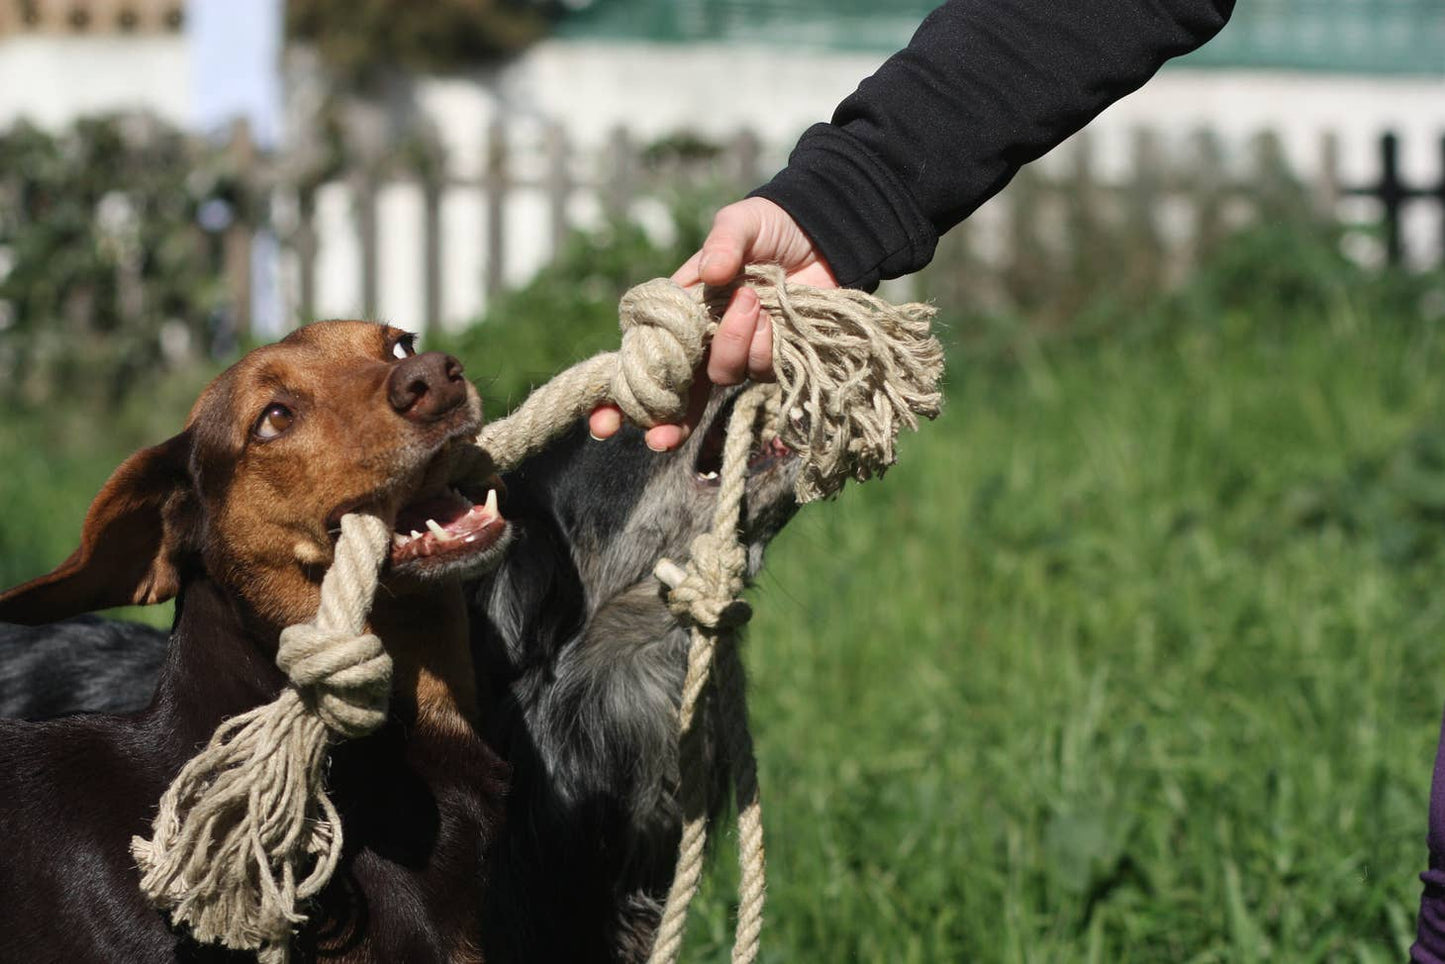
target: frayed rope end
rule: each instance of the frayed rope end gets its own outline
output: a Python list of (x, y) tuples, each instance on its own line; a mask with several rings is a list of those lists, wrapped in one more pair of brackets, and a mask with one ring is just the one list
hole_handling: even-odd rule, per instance
[[(781, 390), (779, 436), (803, 460), (794, 491), (801, 504), (837, 494), (849, 478), (862, 482), (882, 474), (897, 461), (895, 441), (902, 428), (916, 430), (919, 417), (933, 419), (941, 412), (942, 394), (938, 384), (944, 371), (944, 351), (930, 330), (935, 308), (921, 303), (894, 305), (873, 295), (849, 289), (820, 289), (786, 283), (784, 270), (774, 265), (753, 265), (739, 283), (754, 288), (773, 325), (774, 367)], [(705, 299), (714, 314), (720, 313), (736, 286), (706, 290)]]

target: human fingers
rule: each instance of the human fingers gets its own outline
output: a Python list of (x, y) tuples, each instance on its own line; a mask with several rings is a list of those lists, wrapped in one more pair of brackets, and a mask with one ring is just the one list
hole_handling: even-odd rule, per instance
[(698, 255), (697, 269), (700, 280), (710, 285), (723, 285), (732, 281), (742, 270), (745, 259), (749, 257), (762, 229), (762, 220), (756, 207), (746, 200), (726, 206), (717, 212), (708, 235)]
[(617, 406), (610, 403), (604, 403), (593, 409), (589, 416), (589, 432), (592, 438), (599, 440), (604, 440), (610, 437), (620, 430), (623, 420), (622, 412)]
[(772, 328), (771, 319), (766, 311), (760, 311), (757, 326), (749, 347), (747, 364), (749, 378), (755, 381), (772, 381), (776, 378), (773, 366)]
[(680, 286), (686, 288), (697, 284), (701, 282), (698, 266), (703, 252), (699, 251), (692, 255), (689, 259), (672, 274), (671, 280)]
[(788, 280), (793, 283), (806, 285), (817, 288), (830, 289), (839, 287), (837, 280), (827, 263), (819, 259), (789, 273)]
[(703, 375), (701, 367), (695, 373), (689, 392), (687, 411), (678, 423), (661, 424), (648, 429), (645, 435), (646, 444), (653, 450), (660, 452), (670, 451), (682, 445), (691, 434), (693, 429), (700, 421), (712, 389), (712, 385)]
[(749, 354), (758, 324), (761, 308), (756, 292), (746, 286), (734, 292), (711, 340), (706, 376), (716, 385), (734, 385), (744, 380), (748, 372)]

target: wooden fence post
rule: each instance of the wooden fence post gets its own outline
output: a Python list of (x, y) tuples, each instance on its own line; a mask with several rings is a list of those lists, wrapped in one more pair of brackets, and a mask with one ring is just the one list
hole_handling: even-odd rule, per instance
[(1437, 182), (1433, 191), (1426, 192), (1427, 196), (1433, 195), (1439, 209), (1440, 225), (1440, 249), (1437, 253), (1437, 262), (1445, 265), (1445, 135), (1442, 135), (1439, 144), (1439, 156), (1440, 168)]
[(378, 286), (379, 248), (378, 235), (377, 191), (374, 176), (370, 170), (360, 169), (350, 178), (358, 237), (361, 267), (361, 298), (363, 315), (374, 319), (379, 309)]
[(251, 254), (253, 234), (252, 215), (252, 183), (256, 162), (256, 152), (248, 120), (241, 118), (233, 122), (228, 147), (237, 185), (236, 196), (233, 200), (232, 219), (224, 234), (223, 244), (226, 284), (237, 336), (243, 338), (250, 332), (252, 315), (251, 292)]
[(552, 252), (554, 259), (561, 253), (569, 231), (568, 208), (572, 187), (569, 165), (569, 147), (565, 129), (559, 122), (553, 122), (546, 127), (545, 144), (547, 159), (545, 190), (548, 198)]
[(1263, 218), (1271, 220), (1295, 221), (1309, 214), (1311, 203), (1301, 184), (1291, 171), (1279, 135), (1272, 131), (1265, 131), (1256, 136), (1252, 144), (1255, 168), (1252, 188), (1258, 199), (1257, 212)]
[(1040, 281), (1047, 278), (1048, 253), (1042, 239), (1039, 227), (1043, 182), (1035, 168), (1026, 165), (1016, 174), (1007, 191), (1008, 236), (1010, 250), (1003, 269), (1006, 289), (1010, 302), (1020, 305), (1037, 306), (1047, 301), (1050, 294), (1041, 288)]
[(506, 236), (505, 219), (506, 209), (505, 198), (508, 187), (508, 147), (505, 126), (498, 117), (489, 126), (487, 141), (487, 163), (484, 179), (486, 198), (486, 256), (484, 282), (488, 302), (503, 290), (505, 276), (505, 250)]
[(1201, 129), (1192, 136), (1194, 160), (1190, 174), (1190, 192), (1194, 215), (1191, 249), (1192, 260), (1197, 263), (1217, 250), (1226, 235), (1225, 211), (1230, 195), (1223, 148), (1218, 134), (1210, 129)]
[(317, 184), (308, 182), (296, 186), (297, 224), (293, 237), (298, 276), (298, 322), (303, 325), (316, 320), (316, 262), (319, 244), (315, 224), (315, 212)]
[(1318, 145), (1319, 153), (1318, 169), (1314, 183), (1313, 197), (1316, 214), (1322, 219), (1333, 220), (1336, 215), (1341, 194), (1340, 157), (1338, 135), (1332, 131), (1326, 131), (1321, 134)]
[(1400, 176), (1398, 161), (1398, 136), (1393, 132), (1388, 132), (1381, 136), (1379, 143), (1379, 155), (1381, 167), (1380, 177), (1377, 184), (1347, 189), (1346, 193), (1374, 197), (1381, 203), (1387, 263), (1398, 266), (1405, 259), (1400, 227), (1401, 208), (1410, 195)]
[(739, 184), (746, 190), (750, 190), (758, 184), (761, 176), (760, 171), (761, 144), (757, 134), (750, 129), (743, 129), (737, 134), (733, 145), (736, 167), (735, 175)]
[(442, 268), (441, 213), (443, 182), (438, 176), (425, 176), (422, 182), (423, 204), (423, 298), (424, 322), (428, 330), (439, 330), (442, 324)]
[(1378, 196), (1384, 208), (1384, 220), (1387, 260), (1392, 265), (1400, 265), (1404, 259), (1404, 248), (1401, 230), (1401, 210), (1408, 195), (1400, 176), (1399, 165), (1399, 136), (1392, 131), (1382, 136), (1380, 143), (1381, 177), (1378, 189)]
[(629, 133), (625, 127), (620, 126), (613, 129), (609, 139), (610, 166), (607, 181), (602, 192), (603, 207), (611, 218), (624, 218), (633, 198), (636, 161), (635, 152)]
[(1157, 288), (1162, 280), (1166, 263), (1166, 253), (1163, 249), (1164, 241), (1157, 219), (1164, 193), (1164, 166), (1156, 131), (1141, 127), (1132, 130), (1131, 143), (1132, 180), (1125, 190), (1125, 229), (1131, 241), (1129, 254), (1132, 263), (1129, 268), (1131, 294)]
[[(1076, 291), (1086, 289), (1100, 272), (1113, 269), (1112, 240), (1105, 221), (1105, 204), (1095, 168), (1095, 138), (1085, 129), (1077, 133), (1070, 141), (1069, 170), (1059, 186), (1063, 188), (1065, 253), (1072, 274), (1071, 285)], [(1070, 304), (1069, 310), (1076, 308), (1077, 304)]]

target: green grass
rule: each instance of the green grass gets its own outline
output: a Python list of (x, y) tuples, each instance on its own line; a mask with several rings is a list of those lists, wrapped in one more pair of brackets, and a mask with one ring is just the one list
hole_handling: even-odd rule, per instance
[[(835, 503), (808, 507), (774, 544), (747, 644), (772, 878), (762, 959), (771, 962), (1378, 962), (1402, 960), (1413, 930), (1431, 765), (1445, 684), (1445, 548), (1445, 347), (1435, 326), (1400, 311), (1356, 312), (1344, 304), (1301, 321), (1226, 313), (1217, 324), (1042, 344), (1014, 333), (1000, 347), (955, 349), (946, 415), (904, 443), (901, 464), (880, 484), (851, 488)], [(174, 399), (113, 419), (0, 419), (0, 575), (8, 583), (41, 571), (68, 553), (87, 500), (126, 451), (175, 431), (184, 409)], [(726, 838), (694, 915), (688, 960), (725, 960), (734, 874)], [(490, 364), (515, 357), (498, 336)]]
[[(216, 370), (204, 368), (157, 377), (145, 390), (117, 410), (103, 411), (48, 408), (40, 411), (8, 412), (0, 420), (0, 587), (8, 587), (50, 570), (76, 548), (87, 506), (112, 472), (133, 451), (159, 442), (181, 430), (190, 404)], [(131, 607), (113, 614), (169, 627), (172, 608), (169, 604), (145, 609)]]
[[(772, 880), (763, 956), (767, 961), (1205, 962), (1402, 960), (1413, 932), (1430, 772), (1444, 686), (1445, 605), (1429, 483), (1445, 485), (1429, 428), (1445, 410), (1442, 345), (1433, 327), (1340, 314), (1289, 330), (1219, 329), (1175, 339), (1023, 350), (1019, 364), (974, 365), (956, 354), (947, 413), (904, 446), (900, 465), (882, 483), (849, 490), (836, 504), (812, 506), (777, 540), (759, 590), (748, 647)], [(694, 960), (723, 960), (734, 875), (724, 846), (694, 930)]]

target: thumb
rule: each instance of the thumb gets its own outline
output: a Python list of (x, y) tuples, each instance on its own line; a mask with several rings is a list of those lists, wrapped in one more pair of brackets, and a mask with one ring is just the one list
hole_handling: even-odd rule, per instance
[(762, 228), (756, 207), (744, 201), (723, 207), (715, 216), (712, 228), (701, 249), (697, 267), (700, 278), (705, 284), (722, 285), (731, 281), (741, 273), (745, 259), (754, 247)]

